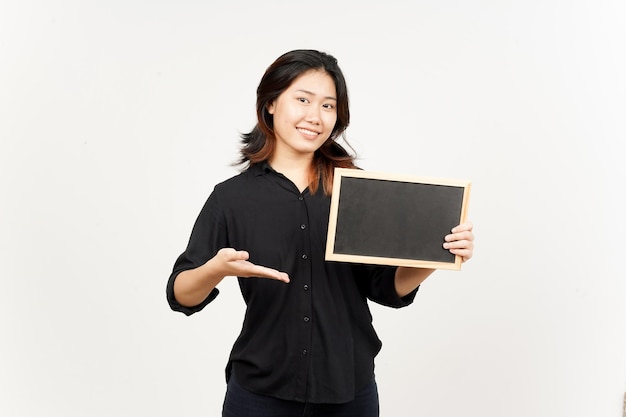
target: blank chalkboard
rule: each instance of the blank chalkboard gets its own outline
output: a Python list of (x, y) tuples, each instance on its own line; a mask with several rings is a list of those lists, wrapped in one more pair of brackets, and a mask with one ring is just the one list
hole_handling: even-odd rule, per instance
[(465, 221), (471, 181), (441, 178), (419, 177), (362, 170), (336, 168), (334, 177), (325, 260), (363, 263), (459, 270), (461, 266), (461, 259), (442, 247), (445, 237), (453, 227)]

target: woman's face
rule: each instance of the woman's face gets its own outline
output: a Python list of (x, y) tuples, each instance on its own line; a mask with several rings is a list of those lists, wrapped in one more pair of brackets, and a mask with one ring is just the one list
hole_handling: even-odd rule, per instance
[(312, 70), (302, 74), (268, 106), (268, 112), (273, 115), (273, 124), (276, 142), (273, 158), (312, 157), (314, 152), (329, 138), (337, 120), (337, 108), (336, 89), (333, 79), (325, 72), (317, 70)]

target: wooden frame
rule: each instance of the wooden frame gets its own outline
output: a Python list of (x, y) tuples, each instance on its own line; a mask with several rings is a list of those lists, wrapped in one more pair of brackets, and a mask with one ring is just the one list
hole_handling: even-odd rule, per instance
[(352, 169), (335, 168), (326, 249), (326, 260), (333, 261), (457, 270), (461, 269), (461, 257), (452, 254), (442, 247), (445, 235), (455, 226), (465, 221), (468, 205), (471, 182), (466, 180), (411, 176)]

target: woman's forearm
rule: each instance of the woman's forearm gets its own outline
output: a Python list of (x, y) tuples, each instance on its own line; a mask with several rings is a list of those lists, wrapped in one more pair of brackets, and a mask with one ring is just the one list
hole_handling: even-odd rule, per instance
[(221, 248), (216, 255), (200, 267), (181, 272), (174, 280), (174, 296), (181, 305), (188, 307), (199, 305), (223, 279), (228, 276), (263, 278), (275, 279), (286, 283), (290, 282), (288, 274), (275, 269), (257, 265), (248, 261), (249, 253), (245, 251), (238, 251), (232, 248)]
[(436, 270), (432, 269), (407, 267), (398, 267), (395, 274), (395, 288), (397, 293), (400, 297), (404, 297), (413, 291), (427, 278)]
[(196, 306), (206, 299), (211, 292), (224, 277), (215, 267), (212, 259), (198, 268), (182, 271), (175, 279), (173, 289), (176, 300), (182, 305), (188, 307)]

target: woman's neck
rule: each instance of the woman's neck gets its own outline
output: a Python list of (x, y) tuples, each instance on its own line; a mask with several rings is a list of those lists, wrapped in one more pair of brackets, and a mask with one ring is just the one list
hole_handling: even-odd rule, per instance
[(302, 192), (309, 186), (312, 163), (312, 157), (288, 158), (282, 158), (274, 156), (269, 160), (270, 166), (276, 171), (282, 174), (294, 183), (300, 192)]

